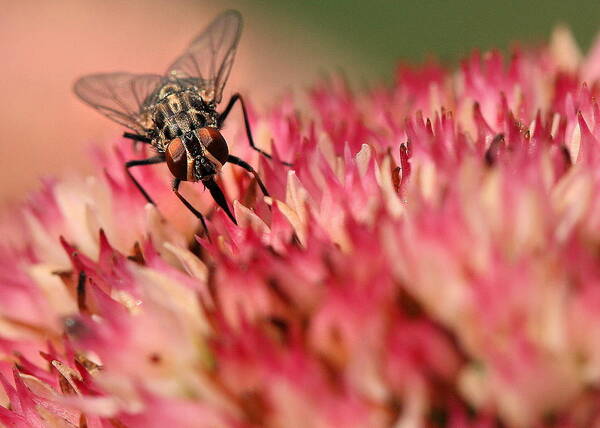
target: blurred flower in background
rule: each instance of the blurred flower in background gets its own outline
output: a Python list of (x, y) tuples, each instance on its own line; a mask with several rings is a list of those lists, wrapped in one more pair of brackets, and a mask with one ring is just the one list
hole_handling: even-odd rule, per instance
[[(253, 98), (251, 119), (258, 145), (275, 156), (270, 162), (248, 148), (240, 121), (230, 118), (226, 132), (232, 151), (258, 168), (273, 198), (262, 198), (255, 181), (242, 170), (225, 166), (220, 180), (240, 225), (235, 227), (199, 186), (186, 185), (183, 191), (208, 216), (212, 242), (194, 235), (199, 225), (172, 194), (166, 167), (157, 166), (135, 171), (159, 205), (148, 206), (122, 169), (124, 160), (146, 156), (121, 139), (98, 145), (86, 159), (90, 173), (48, 180), (22, 204), (0, 213), (0, 423), (8, 427), (425, 427), (587, 427), (600, 425), (600, 306), (598, 245), (600, 241), (600, 109), (599, 105), (600, 41), (583, 55), (569, 30), (558, 28), (547, 45), (514, 48), (508, 56), (497, 51), (469, 53), (456, 68), (432, 60), (395, 68), (393, 82), (352, 91), (346, 80), (335, 75), (303, 89), (301, 69), (288, 75), (295, 93), (281, 96), (253, 61), (251, 48), (234, 67), (234, 75), (255, 76), (263, 101)], [(63, 138), (77, 144), (94, 135), (99, 142), (103, 124)], [(315, 61), (309, 52), (294, 52), (294, 58)], [(278, 159), (293, 160), (293, 169), (279, 165)], [(13, 134), (17, 146), (28, 143), (22, 135)], [(45, 116), (34, 108), (27, 117)]]

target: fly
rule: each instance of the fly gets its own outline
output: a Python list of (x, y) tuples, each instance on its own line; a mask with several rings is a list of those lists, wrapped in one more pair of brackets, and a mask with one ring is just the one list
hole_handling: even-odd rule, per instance
[(221, 112), (217, 112), (217, 106), (221, 101), (224, 86), (230, 73), (242, 29), (242, 17), (238, 11), (230, 10), (219, 15), (206, 29), (193, 39), (186, 51), (171, 64), (165, 75), (151, 74), (135, 74), (119, 72), (86, 75), (75, 82), (74, 91), (79, 98), (109, 118), (134, 132), (124, 132), (124, 138), (151, 145), (157, 153), (148, 159), (132, 160), (125, 163), (125, 171), (148, 202), (155, 205), (154, 201), (130, 171), (131, 167), (166, 163), (174, 178), (172, 188), (177, 197), (201, 222), (206, 233), (209, 237), (204, 216), (178, 192), (181, 181), (201, 182), (208, 188), (214, 200), (224, 211), (233, 223), (237, 223), (224, 195), (214, 179), (226, 162), (240, 166), (253, 175), (264, 195), (269, 196), (267, 189), (252, 165), (229, 153), (228, 145), (219, 131), (237, 100), (242, 109), (247, 138), (251, 147), (267, 158), (272, 156), (255, 146), (244, 101), (239, 93), (234, 94)]

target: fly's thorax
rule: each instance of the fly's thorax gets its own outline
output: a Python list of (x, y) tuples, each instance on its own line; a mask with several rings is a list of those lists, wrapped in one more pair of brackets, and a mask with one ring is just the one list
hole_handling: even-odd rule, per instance
[(181, 137), (177, 137), (169, 141), (165, 148), (165, 152), (167, 164), (171, 172), (176, 178), (186, 181), (197, 181), (209, 179), (219, 172), (222, 167), (226, 162), (229, 155), (227, 144), (225, 140), (217, 128), (213, 127), (203, 127), (185, 134)]
[(164, 146), (171, 140), (177, 137), (181, 137), (188, 133), (204, 127), (216, 126), (217, 120), (217, 114), (212, 105), (205, 103), (199, 95), (190, 90), (185, 90), (177, 92), (170, 93), (159, 100), (153, 108), (153, 112), (152, 117), (157, 136), (157, 141), (162, 141)]
[(156, 92), (156, 97), (159, 101), (164, 99), (168, 96), (175, 93), (182, 92), (185, 88), (181, 84), (179, 80), (170, 78), (165, 80)]

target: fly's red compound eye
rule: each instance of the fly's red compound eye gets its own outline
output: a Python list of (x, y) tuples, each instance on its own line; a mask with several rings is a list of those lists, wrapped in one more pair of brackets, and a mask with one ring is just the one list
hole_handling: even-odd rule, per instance
[(185, 146), (180, 138), (176, 138), (171, 140), (167, 147), (165, 154), (168, 167), (175, 178), (186, 181), (195, 181), (193, 159), (189, 159)]
[(221, 165), (226, 163), (229, 155), (227, 143), (219, 131), (215, 128), (209, 127), (198, 129), (198, 135), (201, 142), (208, 152), (209, 158), (211, 157)]

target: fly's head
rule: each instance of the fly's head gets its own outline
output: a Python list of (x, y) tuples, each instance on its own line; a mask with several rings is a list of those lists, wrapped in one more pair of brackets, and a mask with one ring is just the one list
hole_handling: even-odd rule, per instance
[(195, 176), (197, 181), (201, 181), (208, 180), (214, 177), (218, 173), (218, 168), (216, 164), (212, 162), (209, 158), (203, 155), (196, 156), (194, 167), (195, 165)]
[(169, 169), (175, 178), (185, 181), (201, 181), (213, 178), (220, 170), (222, 166), (226, 162), (229, 155), (227, 143), (221, 134), (216, 128), (210, 127), (207, 127), (196, 130), (199, 142), (198, 148), (189, 140), (184, 141), (178, 137), (170, 141), (165, 151), (166, 161)]

